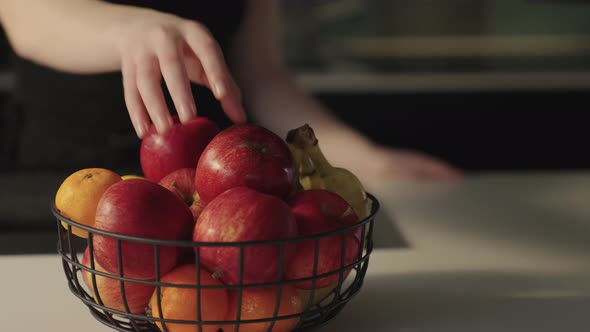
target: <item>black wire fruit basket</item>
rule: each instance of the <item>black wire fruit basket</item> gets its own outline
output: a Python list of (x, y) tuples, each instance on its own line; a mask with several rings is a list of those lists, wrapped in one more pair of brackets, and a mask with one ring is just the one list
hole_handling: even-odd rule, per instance
[[(286, 329), (296, 331), (312, 330), (324, 325), (337, 315), (352, 298), (361, 290), (373, 247), (373, 232), (375, 215), (379, 209), (379, 202), (373, 195), (366, 193), (371, 204), (370, 215), (356, 224), (319, 234), (269, 241), (229, 242), (203, 242), (150, 239), (111, 233), (81, 224), (64, 216), (52, 205), (51, 210), (57, 220), (58, 234), (57, 249), (62, 258), (63, 269), (71, 292), (89, 309), (94, 318), (112, 329), (124, 332), (139, 331), (143, 332), (210, 331), (282, 331)], [(206, 247), (232, 248), (239, 253), (239, 281), (234, 284), (213, 284), (203, 282), (202, 265), (200, 251)], [(278, 278), (272, 282), (253, 284), (243, 283), (244, 252), (253, 246), (274, 246), (279, 248)], [(124, 275), (122, 259), (122, 250), (126, 242), (147, 245), (153, 252), (156, 277), (148, 280), (134, 278)], [(166, 281), (160, 272), (160, 256), (164, 247), (177, 247), (181, 252), (188, 253), (181, 264), (194, 264), (195, 279), (187, 283), (174, 283)], [(283, 261), (286, 247), (304, 243), (315, 246), (311, 277), (287, 280), (284, 276), (285, 265)], [(195, 310), (190, 319), (182, 319), (166, 317), (169, 311), (163, 309), (164, 291), (172, 288), (194, 294), (195, 307), (183, 306), (179, 310)], [(264, 317), (248, 318), (243, 308), (246, 292), (257, 289), (272, 289), (274, 301), (272, 311)], [(234, 311), (224, 319), (208, 320), (205, 313), (212, 306), (204, 300), (204, 293), (223, 290), (233, 296)], [(99, 267), (94, 258), (96, 247), (95, 240), (98, 236), (116, 241), (118, 272), (110, 273)], [(324, 273), (319, 272), (322, 263), (320, 257), (322, 242), (329, 238), (341, 238), (340, 267)], [(282, 315), (282, 293), (287, 293), (287, 288), (302, 284), (308, 285), (297, 290), (301, 304), (300, 310)], [(348, 258), (347, 246), (350, 242), (346, 240), (351, 232), (358, 238), (358, 250), (352, 260)], [(145, 292), (148, 288), (150, 301), (145, 305), (145, 298), (139, 308), (136, 302), (140, 292)], [(71, 232), (75, 227), (88, 233), (87, 238), (79, 238)], [(327, 277), (334, 281), (328, 287), (318, 287)], [(118, 299), (118, 306), (107, 303), (114, 298)]]

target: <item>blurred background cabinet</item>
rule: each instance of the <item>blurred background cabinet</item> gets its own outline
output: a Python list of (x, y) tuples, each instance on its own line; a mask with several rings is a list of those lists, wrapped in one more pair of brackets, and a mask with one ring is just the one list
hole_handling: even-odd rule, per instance
[[(282, 0), (284, 12), (284, 46), (287, 63), (301, 84), (343, 119), (382, 144), (426, 151), (469, 171), (589, 169), (590, 161), (587, 144), (590, 140), (590, 92), (590, 1), (508, 0)], [(0, 208), (0, 235), (7, 234), (14, 240), (23, 232), (46, 232), (50, 236), (32, 240), (40, 246), (53, 250), (55, 225), (48, 206), (55, 188), (65, 174), (56, 174), (43, 169), (23, 171), (13, 166), (19, 121), (27, 121), (7, 108), (15, 78), (11, 74), (10, 47), (4, 38), (0, 38)], [(27, 233), (22, 239), (34, 239)]]
[(345, 120), (360, 128), (380, 143), (427, 151), (472, 171), (488, 170), (586, 168), (590, 165), (590, 157), (584, 152), (588, 141), (590, 70), (590, 1), (498, 0), (477, 1), (463, 0), (370, 0), (310, 1), (284, 1), (286, 10), (285, 45), (290, 65), (304, 85)]

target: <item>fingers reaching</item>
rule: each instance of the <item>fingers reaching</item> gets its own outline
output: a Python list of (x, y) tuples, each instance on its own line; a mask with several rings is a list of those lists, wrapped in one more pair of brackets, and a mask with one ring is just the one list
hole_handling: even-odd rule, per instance
[(233, 122), (245, 122), (246, 118), (245, 113), (241, 104), (241, 94), (237, 85), (232, 78), (225, 62), (223, 54), (220, 47), (208, 31), (201, 25), (195, 22), (191, 22), (185, 26), (184, 33), (188, 46), (200, 61), (206, 80), (214, 95), (221, 103), (224, 111)]
[(140, 57), (137, 63), (137, 86), (148, 113), (159, 133), (164, 133), (173, 125), (173, 121), (166, 104), (163, 92), (160, 85), (161, 79), (161, 73), (159, 64), (157, 58), (149, 53)]
[(441, 180), (452, 181), (462, 178), (462, 172), (446, 163), (431, 159), (432, 160), (427, 160), (423, 163), (421, 168), (424, 175), (428, 178)]
[(419, 179), (426, 179), (446, 181), (454, 181), (460, 179), (463, 173), (446, 162), (437, 159), (428, 155), (416, 152), (408, 151), (391, 151), (391, 159), (392, 165), (397, 165), (391, 169), (397, 169), (398, 172), (412, 178)]
[(164, 80), (167, 86), (181, 122), (185, 123), (197, 115), (197, 111), (186, 68), (181, 54), (179, 51), (179, 46), (176, 40), (169, 38), (162, 38), (159, 43), (161, 47), (157, 48), (159, 64)]
[(221, 104), (224, 111), (233, 123), (241, 123), (247, 120), (242, 106), (240, 90), (234, 81), (226, 64), (221, 48), (206, 27), (200, 23), (161, 13), (148, 11), (143, 13), (146, 17), (130, 21), (121, 31), (121, 38), (119, 42), (121, 54), (121, 69), (123, 76), (124, 95), (130, 118), (138, 137), (142, 138), (147, 132), (151, 121), (159, 133), (163, 133), (173, 126), (173, 119), (165, 99), (161, 84), (163, 78), (181, 123), (185, 123), (197, 115), (197, 108), (191, 87), (191, 81), (208, 86)]
[(124, 97), (130, 118), (137, 135), (140, 139), (144, 137), (149, 128), (150, 122), (145, 106), (143, 103), (141, 96), (137, 87), (136, 76), (136, 69), (134, 63), (124, 61), (122, 64), (122, 72), (124, 92)]

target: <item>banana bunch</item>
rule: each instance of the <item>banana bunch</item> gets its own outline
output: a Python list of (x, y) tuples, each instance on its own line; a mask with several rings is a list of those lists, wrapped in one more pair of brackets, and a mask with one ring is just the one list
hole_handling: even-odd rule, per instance
[(370, 212), (370, 203), (366, 195), (366, 192), (361, 182), (353, 173), (346, 169), (332, 166), (322, 152), (319, 146), (318, 141), (312, 128), (307, 124), (288, 132), (286, 139), (287, 144), (292, 153), (296, 166), (296, 170), (298, 174), (298, 185), (300, 190), (321, 189), (333, 192), (339, 195), (350, 204), (357, 215), (361, 220), (369, 216)]

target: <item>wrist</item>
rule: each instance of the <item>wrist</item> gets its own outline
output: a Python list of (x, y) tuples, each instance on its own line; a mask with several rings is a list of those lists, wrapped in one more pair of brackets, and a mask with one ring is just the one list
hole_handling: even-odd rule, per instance
[(124, 33), (126, 23), (124, 17), (131, 15), (133, 14), (127, 6), (105, 3), (104, 20), (104, 35), (105, 45), (112, 55), (110, 62), (113, 69), (120, 70), (122, 63), (122, 48), (124, 43), (123, 40)]
[(124, 51), (129, 46), (130, 38), (128, 38), (130, 27), (135, 18), (148, 15), (152, 15), (157, 12), (150, 9), (131, 6), (107, 3), (103, 3), (104, 7), (102, 11), (102, 24), (104, 28), (102, 37), (105, 49), (109, 51), (110, 56), (109, 61), (111, 69), (116, 70), (121, 70), (122, 62)]
[(347, 162), (351, 151), (366, 152), (375, 152), (380, 148), (367, 137), (354, 129), (349, 127), (344, 124), (336, 122), (332, 122), (323, 126), (319, 126), (314, 129), (316, 136), (321, 147), (327, 156), (336, 162)]

